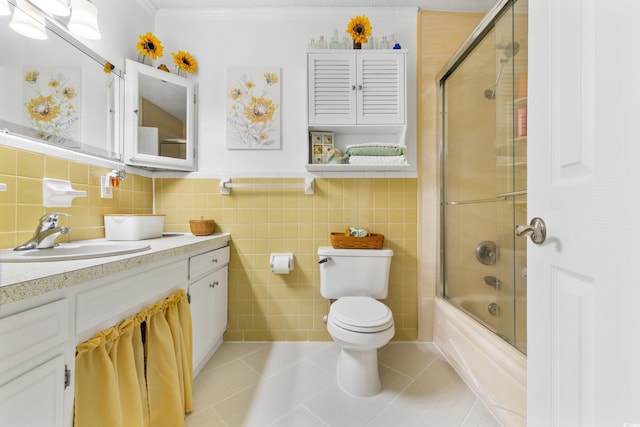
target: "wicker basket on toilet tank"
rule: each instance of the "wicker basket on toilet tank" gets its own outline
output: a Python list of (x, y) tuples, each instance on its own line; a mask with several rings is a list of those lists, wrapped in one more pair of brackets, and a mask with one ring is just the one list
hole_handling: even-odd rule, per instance
[(367, 228), (367, 236), (361, 237), (355, 237), (350, 235), (350, 230), (346, 228), (345, 232), (333, 232), (330, 234), (331, 244), (333, 248), (340, 249), (382, 249), (384, 242), (384, 234), (369, 233)]

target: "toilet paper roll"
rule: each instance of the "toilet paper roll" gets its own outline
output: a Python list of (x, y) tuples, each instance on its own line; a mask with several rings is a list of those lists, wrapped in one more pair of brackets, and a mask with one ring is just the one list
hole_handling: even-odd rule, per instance
[(275, 256), (272, 261), (271, 268), (272, 272), (276, 274), (288, 274), (290, 270), (289, 269), (289, 257), (284, 255), (279, 256)]

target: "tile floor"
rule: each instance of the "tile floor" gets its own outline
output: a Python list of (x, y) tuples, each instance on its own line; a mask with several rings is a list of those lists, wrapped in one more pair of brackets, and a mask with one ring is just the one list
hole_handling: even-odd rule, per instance
[(379, 351), (379, 360), (382, 390), (378, 395), (368, 398), (356, 398), (342, 392), (335, 379), (335, 367), (339, 348), (333, 343), (244, 343), (230, 342), (223, 344), (194, 381), (194, 410), (187, 418), (187, 427), (235, 426), (278, 427), (355, 426), (398, 427), (426, 426), (441, 427), (493, 427), (501, 426), (452, 368), (432, 343), (390, 343)]

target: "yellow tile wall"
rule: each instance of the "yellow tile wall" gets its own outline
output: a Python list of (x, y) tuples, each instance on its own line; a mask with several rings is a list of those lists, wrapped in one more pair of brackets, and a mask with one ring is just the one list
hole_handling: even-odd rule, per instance
[[(107, 213), (152, 213), (153, 199), (152, 178), (129, 174), (118, 189), (114, 189), (114, 199), (102, 199), (100, 195), (99, 178), (110, 170), (105, 168), (4, 146), (0, 146), (0, 182), (7, 184), (7, 191), (0, 193), (0, 248), (12, 248), (28, 240), (33, 234), (39, 218), (47, 212), (65, 212), (73, 216), (61, 219), (59, 224), (72, 228), (69, 233), (60, 237), (57, 241), (71, 241), (105, 237), (103, 215)], [(74, 199), (71, 207), (66, 208), (54, 207), (44, 207), (42, 197), (42, 181), (44, 177), (70, 180), (74, 189), (87, 191), (87, 197)]]
[[(229, 327), (224, 339), (230, 341), (325, 341), (331, 339), (321, 318), (328, 312), (328, 302), (321, 297), (319, 289), (319, 269), (317, 265), (317, 247), (330, 244), (329, 232), (343, 230), (348, 226), (368, 227), (371, 231), (385, 235), (385, 245), (395, 250), (391, 266), (389, 298), (385, 301), (394, 313), (396, 333), (394, 340), (412, 341), (417, 339), (417, 179), (316, 179), (315, 195), (308, 196), (298, 189), (233, 189), (230, 196), (220, 196), (218, 179), (194, 179), (156, 178), (156, 212), (166, 214), (165, 232), (189, 232), (188, 220), (203, 218), (216, 220), (215, 232), (231, 232), (231, 258), (229, 284)], [(294, 252), (296, 269), (288, 275), (275, 275), (269, 269), (269, 255), (273, 252)], [(261, 179), (246, 179), (233, 182), (280, 183), (300, 182), (288, 179), (267, 180)]]

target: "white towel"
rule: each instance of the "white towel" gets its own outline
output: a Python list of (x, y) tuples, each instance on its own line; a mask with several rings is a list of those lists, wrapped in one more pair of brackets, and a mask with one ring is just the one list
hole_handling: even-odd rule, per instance
[(349, 156), (349, 164), (366, 165), (403, 165), (407, 164), (406, 158), (403, 154), (398, 156)]

